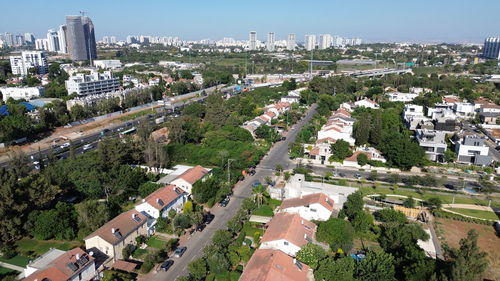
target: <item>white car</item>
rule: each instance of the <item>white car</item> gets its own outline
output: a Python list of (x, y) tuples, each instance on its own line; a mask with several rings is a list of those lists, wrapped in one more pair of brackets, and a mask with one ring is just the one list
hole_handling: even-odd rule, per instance
[(65, 143), (61, 145), (60, 148), (62, 149), (69, 148), (70, 147), (70, 143)]
[(83, 150), (85, 151), (89, 150), (93, 148), (93, 145), (91, 144), (87, 144), (83, 146)]

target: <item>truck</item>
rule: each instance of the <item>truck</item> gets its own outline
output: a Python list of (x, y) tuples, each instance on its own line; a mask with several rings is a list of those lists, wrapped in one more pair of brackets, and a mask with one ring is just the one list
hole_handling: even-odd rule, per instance
[(165, 122), (165, 117), (163, 116), (155, 119), (155, 124), (160, 124), (164, 122)]

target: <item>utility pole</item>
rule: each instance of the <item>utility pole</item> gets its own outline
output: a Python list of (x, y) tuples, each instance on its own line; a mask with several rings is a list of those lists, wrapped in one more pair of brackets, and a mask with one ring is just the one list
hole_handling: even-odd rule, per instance
[(228, 165), (227, 169), (228, 175), (228, 186), (230, 186), (230, 165), (231, 161), (235, 161), (235, 159), (230, 159), (230, 158), (226, 161), (228, 161)]

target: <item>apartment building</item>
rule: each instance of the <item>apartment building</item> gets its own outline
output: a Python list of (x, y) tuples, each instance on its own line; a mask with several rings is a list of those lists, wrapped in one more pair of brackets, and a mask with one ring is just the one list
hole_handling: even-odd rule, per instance
[(85, 95), (98, 94), (111, 92), (116, 91), (120, 88), (120, 84), (119, 79), (114, 77), (110, 71), (106, 71), (101, 73), (94, 71), (89, 75), (82, 73), (78, 73), (70, 78), (65, 82), (67, 90), (69, 94), (75, 93), (80, 96)]

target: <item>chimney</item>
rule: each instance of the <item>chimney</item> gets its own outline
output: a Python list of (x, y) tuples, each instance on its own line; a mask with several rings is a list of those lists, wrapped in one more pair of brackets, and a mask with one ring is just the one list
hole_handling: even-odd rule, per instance
[(79, 260), (80, 258), (80, 256), (77, 252), (76, 256), (76, 260)]
[(156, 200), (156, 201), (159, 205), (160, 200), (158, 197)]
[(295, 258), (293, 260), (294, 265), (295, 264), (297, 263), (297, 262)]
[(301, 222), (302, 226), (304, 224), (304, 220), (302, 218)]
[(143, 199), (142, 198), (142, 202), (145, 202), (147, 200)]
[(111, 231), (113, 234), (117, 231), (116, 230), (115, 228), (112, 228)]
[(132, 219), (135, 219), (137, 215), (138, 214), (132, 213)]

